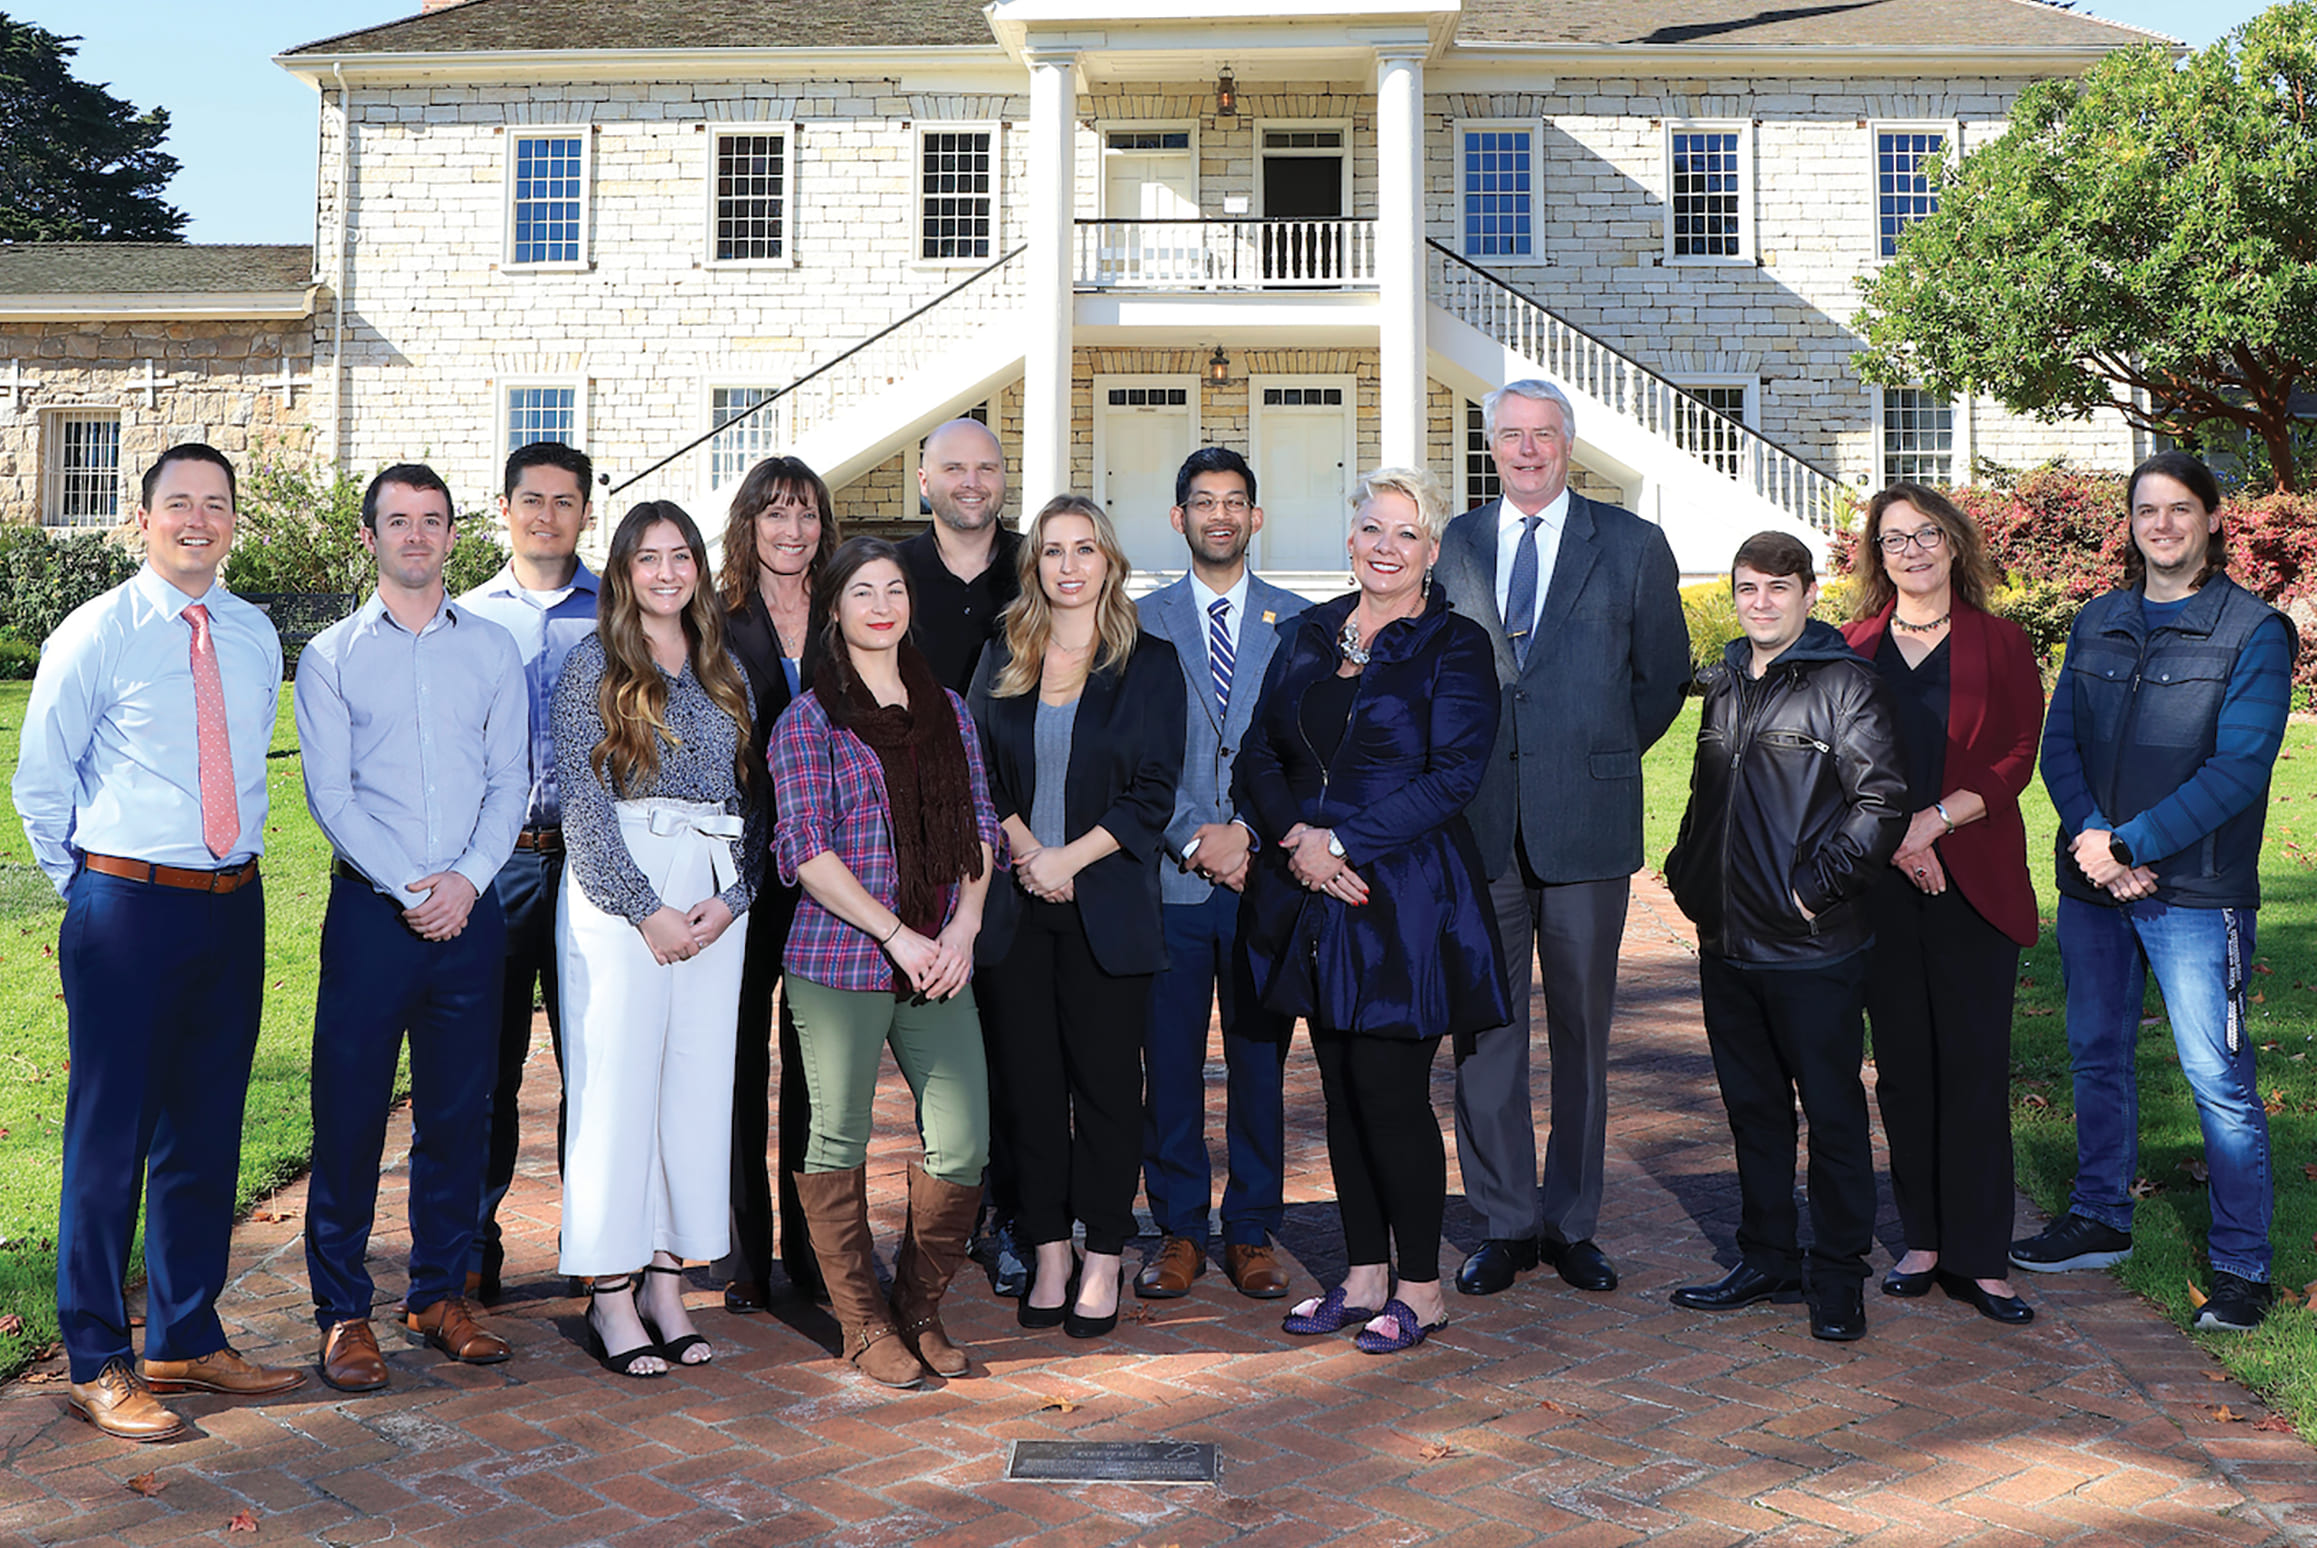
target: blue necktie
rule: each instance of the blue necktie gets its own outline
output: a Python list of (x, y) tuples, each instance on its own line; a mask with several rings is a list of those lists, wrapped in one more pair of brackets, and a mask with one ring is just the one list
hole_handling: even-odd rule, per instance
[(1525, 517), (1508, 589), (1505, 613), (1505, 629), (1518, 665), (1525, 665), (1536, 613), (1539, 567), (1535, 538), (1542, 516)]
[(1227, 627), (1227, 618), (1230, 606), (1228, 599), (1217, 599), (1209, 605), (1208, 612), (1210, 620), (1209, 641), (1211, 671), (1219, 715), (1227, 716), (1235, 657)]

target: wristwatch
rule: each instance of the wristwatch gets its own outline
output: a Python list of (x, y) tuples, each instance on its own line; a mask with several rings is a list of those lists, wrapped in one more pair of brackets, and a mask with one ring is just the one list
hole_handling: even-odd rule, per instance
[(1346, 852), (1340, 840), (1331, 829), (1327, 846), (1328, 852), (1333, 856), (1340, 858), (1344, 857)]
[(2119, 864), (2129, 869), (2136, 866), (2130, 847), (2112, 831), (2109, 836), (2109, 851), (2113, 859)]

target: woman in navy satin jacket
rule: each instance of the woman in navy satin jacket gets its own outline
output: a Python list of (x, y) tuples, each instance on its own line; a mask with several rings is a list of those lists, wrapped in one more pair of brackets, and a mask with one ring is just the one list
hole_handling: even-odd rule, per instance
[[(1446, 1319), (1437, 1270), (1445, 1191), (1445, 1154), (1429, 1095), (1430, 1069), (1443, 1034), (1467, 1038), (1508, 1018), (1506, 981), (1484, 874), (1464, 816), (1495, 742), (1501, 701), (1490, 643), (1481, 625), (1454, 613), (1429, 574), (1448, 515), (1438, 485), (1422, 471), (1382, 469), (1359, 481), (1348, 545), (1358, 592), (1302, 613), (1275, 654), (1236, 772), (1235, 799), (1256, 830), (1261, 855), (1248, 883), (1250, 951), (1257, 988), (1269, 1009), (1306, 1018), (1322, 1074), (1330, 1152), (1350, 1265), (1345, 1282), (1288, 1315), (1287, 1331), (1315, 1335), (1366, 1323), (1355, 1342), (1371, 1354), (1411, 1348)], [(1401, 1293), (1387, 1299), (1392, 1248), (1397, 1247)]]

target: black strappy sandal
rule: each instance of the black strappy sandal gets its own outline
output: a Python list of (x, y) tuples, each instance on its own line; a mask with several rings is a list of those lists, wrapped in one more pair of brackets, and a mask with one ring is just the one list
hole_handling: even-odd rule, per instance
[[(666, 1370), (636, 1369), (637, 1361), (648, 1357), (663, 1358), (657, 1345), (648, 1343), (619, 1353), (610, 1353), (601, 1334), (591, 1319), (587, 1323), (589, 1347), (604, 1369), (618, 1375), (638, 1379), (657, 1378), (666, 1375)], [(633, 1287), (632, 1275), (593, 1278), (588, 1289), (590, 1303), (600, 1297), (630, 1292)]]
[[(695, 1332), (683, 1335), (671, 1342), (662, 1339), (657, 1323), (643, 1309), (639, 1298), (637, 1307), (639, 1319), (647, 1332), (657, 1341), (657, 1352), (671, 1367), (704, 1365), (713, 1361), (713, 1346), (705, 1336)], [(646, 1263), (643, 1273), (683, 1278), (682, 1268)], [(708, 1357), (698, 1362), (683, 1360), (684, 1354), (695, 1347), (708, 1349)]]

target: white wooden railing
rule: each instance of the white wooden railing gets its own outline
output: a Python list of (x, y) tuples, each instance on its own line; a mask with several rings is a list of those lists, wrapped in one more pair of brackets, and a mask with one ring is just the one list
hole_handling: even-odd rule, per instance
[(1312, 288), (1372, 288), (1376, 283), (1376, 237), (1373, 219), (1080, 220), (1075, 223), (1074, 283), (1079, 289), (1140, 288), (1180, 290), (1258, 290)]
[(1452, 315), (1753, 492), (1798, 521), (1830, 534), (1836, 531), (1852, 500), (1840, 479), (1799, 458), (1741, 422), (1718, 413), (1674, 383), (1589, 334), (1500, 279), (1437, 242), (1427, 240), (1429, 297)]

